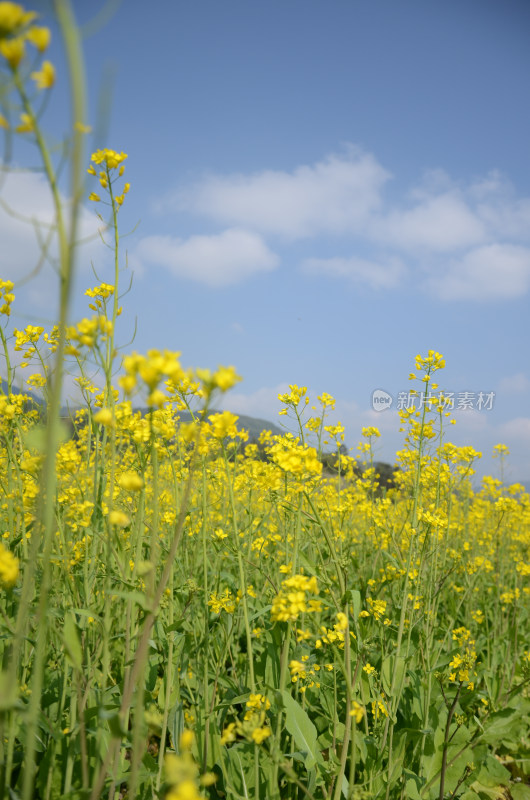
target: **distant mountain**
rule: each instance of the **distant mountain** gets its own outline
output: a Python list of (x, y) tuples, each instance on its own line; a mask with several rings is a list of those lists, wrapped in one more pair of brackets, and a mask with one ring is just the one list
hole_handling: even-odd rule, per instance
[[(263, 430), (269, 430), (275, 435), (281, 435), (283, 432), (281, 428), (270, 421), (246, 415), (238, 415), (237, 425), (238, 429), (247, 431), (251, 440), (258, 439)], [(40, 407), (44, 406), (44, 400), (29, 390), (22, 390), (16, 386), (12, 386), (12, 394), (23, 394), (30, 398), (30, 400)], [(64, 418), (73, 417), (79, 407), (67, 407), (65, 406), (61, 408), (60, 415)], [(179, 411), (180, 421), (187, 422), (191, 420), (191, 414), (187, 411)], [(8, 385), (6, 380), (2, 379), (1, 384), (0, 394), (7, 394), (8, 390)], [(140, 410), (143, 415), (147, 413), (147, 408), (133, 409), (136, 411)], [(217, 410), (213, 410), (209, 412), (209, 416), (220, 412)]]
[[(28, 390), (23, 390), (18, 387), (13, 385), (12, 388), (12, 394), (14, 395), (23, 394), (28, 397), (29, 397), (32, 402), (39, 406), (44, 405), (44, 401), (39, 397), (32, 392)], [(8, 384), (6, 380), (2, 379), (1, 382), (1, 394), (7, 395), (8, 391)]]
[[(269, 430), (275, 435), (281, 435), (283, 432), (281, 428), (270, 421), (246, 415), (238, 415), (238, 419), (236, 425), (239, 430), (246, 430), (249, 435), (249, 439), (253, 440), (257, 440), (262, 431)], [(186, 411), (178, 411), (181, 422), (189, 422), (192, 418), (190, 412)], [(208, 416), (221, 412), (215, 409), (209, 412)], [(142, 413), (146, 413), (147, 409), (141, 409)]]

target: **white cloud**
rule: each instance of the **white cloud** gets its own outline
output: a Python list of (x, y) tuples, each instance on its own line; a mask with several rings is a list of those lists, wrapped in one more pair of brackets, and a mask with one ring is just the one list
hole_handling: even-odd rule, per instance
[(12, 280), (17, 284), (21, 280), (28, 278), (35, 269), (39, 261), (40, 251), (36, 236), (37, 231), (44, 241), (54, 221), (53, 203), (50, 189), (43, 176), (35, 173), (25, 172), (9, 172), (2, 185), (2, 197), (5, 207), (0, 208), (0, 239), (2, 243), (2, 256), (0, 264), (0, 278)]
[(530, 380), (524, 373), (520, 372), (511, 376), (507, 376), (499, 381), (498, 392), (508, 395), (515, 394), (522, 394), (528, 392), (530, 389)]
[(131, 257), (131, 263), (143, 265), (147, 264), (165, 267), (179, 277), (187, 278), (212, 287), (233, 285), (257, 273), (273, 271), (279, 264), (278, 256), (270, 250), (258, 234), (244, 230), (233, 228), (219, 234), (209, 235), (197, 235), (184, 239), (168, 236), (149, 236), (142, 239), (135, 249)]
[(443, 300), (465, 300), (484, 301), (516, 298), (526, 293), (530, 287), (530, 248), (507, 244), (492, 244), (472, 250), (461, 258), (450, 261), (447, 268), (438, 270), (438, 274), (429, 279), (428, 287)]
[(519, 447), (520, 447), (523, 442), (526, 446), (530, 446), (530, 418), (526, 417), (519, 417), (511, 420), (500, 425), (498, 429), (500, 435), (506, 439), (506, 442), (509, 446), (511, 441)]
[(384, 218), (375, 222), (374, 234), (393, 246), (403, 250), (425, 250), (436, 253), (448, 252), (481, 243), (486, 239), (486, 227), (457, 192), (448, 192), (436, 196), (424, 197), (414, 208), (393, 210)]
[(381, 203), (381, 187), (390, 176), (372, 155), (351, 147), (345, 155), (330, 155), (316, 164), (299, 166), (291, 172), (267, 170), (248, 175), (232, 174), (225, 176), (208, 176), (179, 193), (175, 199), (177, 208), (208, 217), (218, 222), (246, 227), (262, 232), (294, 238), (308, 237), (323, 233), (346, 233), (362, 229)]
[[(50, 187), (41, 173), (12, 171), (7, 174), (1, 185), (2, 199), (5, 206), (0, 208), (0, 239), (1, 245), (0, 278), (12, 280), (15, 284), (16, 300), (13, 309), (14, 317), (24, 319), (32, 314), (44, 320), (55, 321), (57, 311), (59, 291), (58, 271), (47, 260), (39, 265), (44, 243), (55, 223), (55, 213)], [(97, 234), (101, 222), (93, 211), (82, 208), (79, 221), (78, 240), (86, 240), (92, 237), (92, 241), (79, 247), (76, 263), (77, 275), (87, 274), (91, 261), (98, 263), (102, 258), (107, 259), (108, 255)], [(48, 244), (48, 251), (52, 260), (57, 258), (57, 238), (54, 232)], [(61, 200), (68, 224), (68, 200), (61, 194)]]
[[(442, 299), (478, 301), (511, 299), (529, 290), (530, 197), (519, 197), (512, 183), (496, 170), (470, 181), (458, 183), (441, 169), (426, 170), (415, 185), (390, 199), (384, 196), (385, 185), (391, 176), (373, 155), (349, 144), (343, 153), (330, 153), (319, 161), (287, 170), (264, 170), (246, 174), (206, 175), (176, 193), (164, 206), (183, 211), (258, 237), (283, 236), (283, 244), (312, 237), (324, 237), (329, 251), (317, 258), (301, 252), (301, 268), (307, 273), (324, 273), (381, 289), (398, 287), (405, 272), (403, 261), (419, 275), (415, 285), (429, 289)], [(196, 267), (195, 251), (215, 237), (192, 237), (186, 243), (157, 236), (148, 240), (158, 252), (158, 263), (165, 263), (180, 275), (185, 274), (212, 285), (224, 285), (213, 278), (219, 271)], [(262, 239), (259, 263), (271, 268), (273, 256)], [(247, 269), (228, 271), (226, 283), (233, 283), (246, 277)], [(333, 242), (340, 237), (340, 252), (350, 239), (352, 258), (339, 256)], [(356, 256), (360, 239), (363, 257)], [(255, 271), (250, 258), (249, 272)], [(169, 251), (179, 252), (178, 258)]]
[(517, 197), (513, 186), (507, 178), (497, 171), (491, 171), (485, 177), (474, 182), (468, 189), (468, 195), (475, 205), (477, 214), (486, 226), (490, 234), (495, 237), (508, 237), (528, 241), (530, 234), (530, 198), (525, 197), (521, 198)]
[(398, 258), (391, 258), (385, 261), (379, 262), (354, 257), (346, 258), (310, 258), (305, 260), (302, 265), (303, 271), (315, 274), (322, 274), (340, 278), (347, 278), (357, 283), (364, 284), (374, 289), (387, 289), (396, 287), (405, 273), (405, 267)]

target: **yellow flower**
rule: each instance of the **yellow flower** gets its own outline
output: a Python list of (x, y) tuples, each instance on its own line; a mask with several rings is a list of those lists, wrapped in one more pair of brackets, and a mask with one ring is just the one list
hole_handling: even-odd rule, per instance
[(355, 722), (358, 724), (361, 722), (364, 716), (364, 706), (360, 704), (354, 700), (352, 704), (352, 707), (350, 711), (350, 716), (353, 716), (355, 718)]
[(368, 426), (370, 427), (363, 427), (362, 430), (362, 435), (367, 438), (373, 437), (373, 436), (377, 437), (381, 436), (380, 432), (377, 427), (372, 426)]
[(232, 722), (226, 727), (224, 729), (222, 733), (220, 741), (221, 745), (225, 745), (232, 742), (236, 740), (236, 723)]
[(185, 779), (171, 789), (166, 795), (166, 800), (202, 800), (203, 796), (200, 794), (194, 781), (190, 779)]
[(246, 703), (247, 709), (265, 710), (269, 710), (271, 706), (270, 700), (263, 695), (258, 693), (256, 694), (251, 693), (249, 699)]
[(117, 482), (120, 487), (127, 491), (139, 491), (143, 488), (144, 484), (142, 477), (135, 472), (126, 472), (119, 477)]
[(494, 446), (493, 451), (492, 458), (496, 458), (500, 456), (501, 458), (510, 455), (509, 450), (507, 446), (503, 444), (498, 444)]
[(10, 588), (15, 585), (19, 574), (19, 560), (0, 542), (0, 585), (2, 585), (6, 588)]
[(92, 127), (90, 125), (84, 124), (78, 121), (73, 126), (75, 131), (86, 134), (90, 133), (92, 131)]
[(224, 411), (224, 412), (212, 415), (210, 418), (210, 422), (212, 426), (212, 431), (214, 438), (221, 440), (227, 437), (233, 437), (237, 436), (237, 430), (236, 423), (238, 419), (237, 415), (233, 414), (228, 411)]
[(223, 610), (230, 614), (234, 613), (236, 607), (236, 603), (239, 602), (232, 594), (230, 590), (227, 587), (222, 594), (212, 593), (208, 602), (209, 607), (213, 610), (214, 613), (219, 613)]
[(233, 387), (237, 382), (241, 381), (241, 377), (237, 375), (235, 367), (231, 366), (227, 367), (219, 366), (217, 371), (213, 374), (212, 379), (213, 383), (222, 391), (224, 392)]
[(5, 117), (0, 113), (0, 127), (3, 128), (7, 129), (9, 128), (9, 124)]
[(36, 83), (38, 89), (45, 89), (50, 88), (54, 85), (55, 79), (55, 67), (48, 61), (44, 61), (41, 70), (38, 72), (32, 72), (31, 77)]
[(99, 202), (100, 200), (100, 198), (98, 194), (93, 192), (93, 193), (90, 194), (88, 199), (91, 201), (95, 202)]
[(102, 164), (104, 161), (108, 169), (116, 169), (128, 156), (124, 152), (118, 153), (113, 150), (106, 148), (102, 149), (98, 150), (92, 154), (91, 159), (95, 164)]
[(0, 40), (0, 54), (5, 58), (12, 70), (15, 70), (18, 66), (20, 62), (24, 57), (25, 53), (25, 43), (23, 37), (17, 37), (9, 40), (4, 39)]
[(40, 52), (44, 52), (48, 48), (51, 38), (51, 31), (46, 27), (33, 26), (26, 32), (26, 37)]
[(114, 427), (115, 423), (113, 414), (111, 410), (107, 408), (101, 408), (94, 416), (94, 421), (106, 427)]
[(16, 128), (16, 133), (28, 133), (33, 132), (34, 128), (34, 124), (32, 119), (29, 115), (25, 113), (21, 113), (20, 118), (21, 122)]
[(179, 746), (180, 750), (185, 750), (189, 751), (192, 747), (195, 739), (194, 732), (186, 728), (182, 733), (179, 740)]
[(271, 619), (274, 621), (295, 621), (300, 613), (309, 613), (313, 612), (317, 613), (320, 609), (318, 605), (312, 605), (310, 600), (308, 605), (307, 593), (318, 594), (319, 591), (316, 577), (309, 578), (304, 575), (294, 575), (282, 581), (282, 589), (273, 600), (271, 611)]
[(3, 300), (3, 304), (0, 308), (0, 314), (3, 314), (10, 317), (11, 309), (11, 305), (15, 299), (15, 295), (13, 294), (12, 290), (14, 286), (13, 282), (8, 280), (4, 281), (0, 280), (0, 292), (2, 296), (0, 302)]
[(109, 523), (118, 527), (125, 527), (130, 524), (130, 518), (123, 512), (118, 510), (110, 511), (109, 518)]
[(259, 745), (267, 738), (271, 735), (271, 730), (268, 726), (264, 726), (254, 729), (252, 732), (252, 738), (255, 743)]
[(34, 12), (25, 12), (23, 6), (13, 2), (0, 2), (0, 38), (3, 38), (32, 21), (38, 15)]

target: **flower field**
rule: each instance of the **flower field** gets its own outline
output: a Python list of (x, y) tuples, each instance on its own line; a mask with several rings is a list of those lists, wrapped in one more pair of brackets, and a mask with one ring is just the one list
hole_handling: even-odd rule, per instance
[[(530, 555), (530, 499), (523, 487), (487, 477), (473, 489), (474, 465), (481, 453), (450, 443), (452, 417), (439, 387), (445, 359), (435, 351), (416, 357), (410, 379), (419, 403), (401, 413), (403, 440), (392, 489), (380, 486), (373, 462), (377, 428), (363, 428), (354, 458), (344, 453), (344, 427), (326, 420), (336, 401), (328, 394), (310, 398), (306, 388), (293, 385), (277, 402), (287, 432), (250, 443), (233, 413), (215, 411), (220, 398), (240, 380), (234, 367), (187, 368), (176, 351), (119, 354), (121, 252), (118, 215), (129, 191), (126, 153), (101, 148), (82, 161), (85, 113), (78, 106), (71, 151), (72, 197), (89, 202), (110, 220), (104, 234), (114, 254), (114, 271), (107, 282), (86, 289), (87, 316), (73, 323), (69, 316), (75, 236), (75, 202), (66, 211), (58, 191), (54, 192), (60, 265), (60, 314), (55, 327), (16, 327), (16, 286), (6, 275), (0, 283), (0, 330), (6, 379), (0, 401), (1, 542), (0, 546), (0, 798), (231, 800), (406, 798), (412, 800), (530, 799)], [(22, 113), (18, 127), (0, 116), (6, 134), (34, 137), (51, 187), (57, 175), (27, 86), (39, 96), (53, 87), (54, 70), (46, 60), (28, 76), (26, 48), (44, 54), (48, 36), (18, 4), (0, 2), (1, 78)], [(84, 401), (66, 426), (60, 412), (65, 374), (75, 380)], [(334, 470), (323, 470), (322, 455), (334, 452)], [(60, 19), (67, 36), (76, 37), (75, 25)], [(507, 449), (498, 444), (494, 455), (504, 460)], [(70, 69), (77, 76), (74, 46)]]

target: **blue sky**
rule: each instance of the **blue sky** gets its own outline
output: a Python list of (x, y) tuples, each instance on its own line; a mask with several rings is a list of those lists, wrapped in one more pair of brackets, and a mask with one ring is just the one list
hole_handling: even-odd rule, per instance
[[(395, 408), (398, 392), (407, 391), (415, 354), (434, 349), (445, 354), (447, 367), (439, 382), (449, 392), (495, 392), (493, 410), (455, 411), (454, 443), (471, 444), (484, 454), (478, 473), (499, 473), (490, 451), (498, 441), (509, 445), (508, 479), (530, 482), (530, 385), (528, 315), (530, 280), (530, 109), (525, 101), (530, 70), (530, 5), (524, 0), (400, 0), (266, 0), (123, 1), (102, 25), (96, 16), (105, 3), (73, 3), (88, 34), (85, 45), (93, 134), (87, 151), (106, 146), (128, 152), (127, 177), (132, 187), (121, 213), (121, 233), (135, 229), (123, 242), (135, 281), (125, 300), (120, 339), (126, 345), (138, 321), (134, 349), (143, 352), (152, 347), (180, 350), (186, 366), (235, 365), (245, 380), (224, 401), (229, 409), (277, 421), (278, 396), (291, 382), (308, 386), (314, 398), (324, 390), (337, 398), (336, 416), (346, 427), (348, 445), (356, 447), (363, 425), (377, 425), (382, 433), (376, 455), (389, 462), (402, 440)], [(17, 326), (53, 317), (55, 279), (50, 269), (19, 290)], [(34, 256), (27, 234), (0, 215), (4, 252), (0, 259), (2, 277), (20, 278), (29, 272)], [(55, 35), (49, 55), (59, 74), (47, 112), (49, 133), (59, 139), (68, 127), (68, 90), (59, 35)], [(87, 314), (83, 290), (96, 283), (90, 272), (91, 259), (103, 281), (113, 276), (103, 248), (92, 245), (80, 252), (75, 317)], [(37, 175), (14, 176), (5, 188), (7, 198), (45, 216), (47, 196)], [(370, 396), (375, 389), (385, 389), (395, 400), (390, 411), (374, 412)], [(93, 208), (87, 205), (82, 231), (97, 229)], [(22, 145), (15, 153), (15, 164), (27, 163), (28, 150)], [(47, 21), (48, 3), (37, 3)]]

